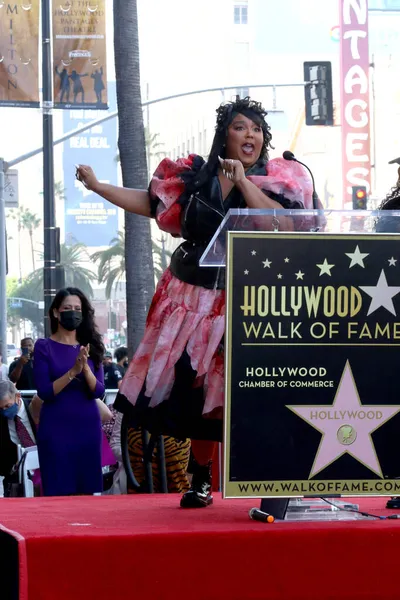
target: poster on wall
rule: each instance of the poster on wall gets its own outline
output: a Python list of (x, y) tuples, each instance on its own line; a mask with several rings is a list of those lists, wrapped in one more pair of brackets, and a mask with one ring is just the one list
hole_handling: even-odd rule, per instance
[(39, 8), (40, 4), (39, 0), (34, 0), (30, 2), (0, 2), (0, 106), (19, 107), (39, 107)]
[[(80, 242), (90, 248), (94, 247), (109, 246), (111, 240), (118, 235), (118, 209), (99, 196), (85, 188), (75, 177), (75, 164), (82, 164), (90, 165), (101, 182), (118, 185), (117, 138), (117, 124), (116, 119), (110, 119), (104, 123), (93, 127), (76, 136), (72, 137), (64, 143), (63, 158), (64, 184), (64, 205), (65, 243), (70, 246)], [(93, 110), (75, 109), (63, 112), (64, 132), (67, 133), (105, 115), (102, 111), (97, 114)], [(115, 83), (109, 83), (110, 101), (110, 111), (116, 108)]]
[(63, 109), (80, 108), (104, 110), (108, 109), (106, 46), (106, 0), (85, 1), (75, 0), (62, 1), (58, 0), (53, 0), (52, 5), (53, 31), (54, 107)]
[(400, 432), (400, 404), (397, 377), (400, 342), (400, 301), (398, 236), (379, 235), (285, 234), (231, 232), (229, 236), (227, 302), (225, 443), (224, 493), (226, 497), (260, 497), (400, 495), (400, 453), (398, 441)]

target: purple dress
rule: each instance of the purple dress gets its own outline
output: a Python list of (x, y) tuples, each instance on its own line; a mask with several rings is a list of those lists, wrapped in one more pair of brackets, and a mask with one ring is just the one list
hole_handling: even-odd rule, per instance
[(34, 358), (34, 373), (36, 386), (39, 396), (43, 401), (37, 435), (37, 442), (44, 496), (57, 496), (81, 494), (91, 494), (102, 491), (102, 478), (101, 455), (102, 432), (99, 412), (95, 399), (102, 396), (104, 392), (104, 376), (102, 364), (96, 370), (90, 358), (88, 363), (97, 380), (95, 391), (90, 391), (83, 374), (74, 379), (56, 396), (53, 391), (53, 382), (62, 376), (74, 366), (79, 350), (79, 345), (75, 346), (59, 343), (49, 339), (40, 339), (35, 343)]

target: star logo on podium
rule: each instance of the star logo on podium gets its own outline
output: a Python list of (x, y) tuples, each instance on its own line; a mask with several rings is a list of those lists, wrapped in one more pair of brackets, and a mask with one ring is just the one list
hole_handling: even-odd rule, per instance
[(379, 405), (362, 405), (350, 365), (347, 361), (332, 405), (304, 406), (285, 406), (322, 434), (319, 446), (309, 477), (313, 477), (346, 453), (376, 474), (383, 477), (379, 461), (375, 449), (371, 434), (400, 411), (400, 406), (396, 405), (387, 406)]

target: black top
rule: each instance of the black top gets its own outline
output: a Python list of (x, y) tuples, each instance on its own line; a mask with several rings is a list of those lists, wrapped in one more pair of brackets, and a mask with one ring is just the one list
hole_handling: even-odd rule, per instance
[[(23, 367), (20, 378), (18, 380), (15, 384), (18, 390), (21, 391), (28, 390), (32, 390), (36, 389), (35, 384), (33, 373), (33, 360), (29, 360)], [(16, 367), (18, 362), (18, 358), (11, 363), (9, 370), (9, 376)]]
[[(188, 196), (185, 192), (179, 200), (182, 205), (181, 220), (181, 227), (182, 237), (186, 240), (175, 251), (172, 256), (170, 268), (174, 276), (187, 283), (211, 289), (224, 289), (225, 283), (225, 270), (221, 268), (203, 268), (199, 266), (200, 258), (229, 210), (236, 208), (246, 208), (246, 201), (235, 186), (224, 201), (218, 175), (215, 175), (196, 191)], [(281, 204), (283, 208), (297, 209), (302, 207), (301, 203), (288, 200), (284, 196), (268, 191), (268, 196)], [(267, 163), (259, 162), (246, 172), (246, 176), (267, 176)]]
[(112, 363), (109, 365), (104, 366), (104, 381), (106, 389), (118, 389), (118, 384), (122, 379), (123, 377), (121, 373), (120, 367), (116, 363)]

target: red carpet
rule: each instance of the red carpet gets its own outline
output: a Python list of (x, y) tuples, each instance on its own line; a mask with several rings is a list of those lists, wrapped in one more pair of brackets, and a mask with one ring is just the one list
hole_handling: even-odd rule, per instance
[[(400, 596), (397, 577), (400, 542), (400, 520), (317, 523), (275, 523), (270, 525), (252, 521), (248, 517), (249, 508), (260, 505), (256, 500), (223, 500), (217, 495), (214, 506), (196, 511), (178, 509), (178, 495), (154, 495), (148, 496), (29, 499), (5, 499), (1, 501), (0, 521), (3, 527), (15, 532), (19, 544), (20, 600), (122, 600), (126, 599), (167, 600), (212, 600), (216, 599), (243, 600), (257, 599), (270, 600), (398, 600)], [(384, 514), (385, 498), (358, 500), (363, 509)]]

